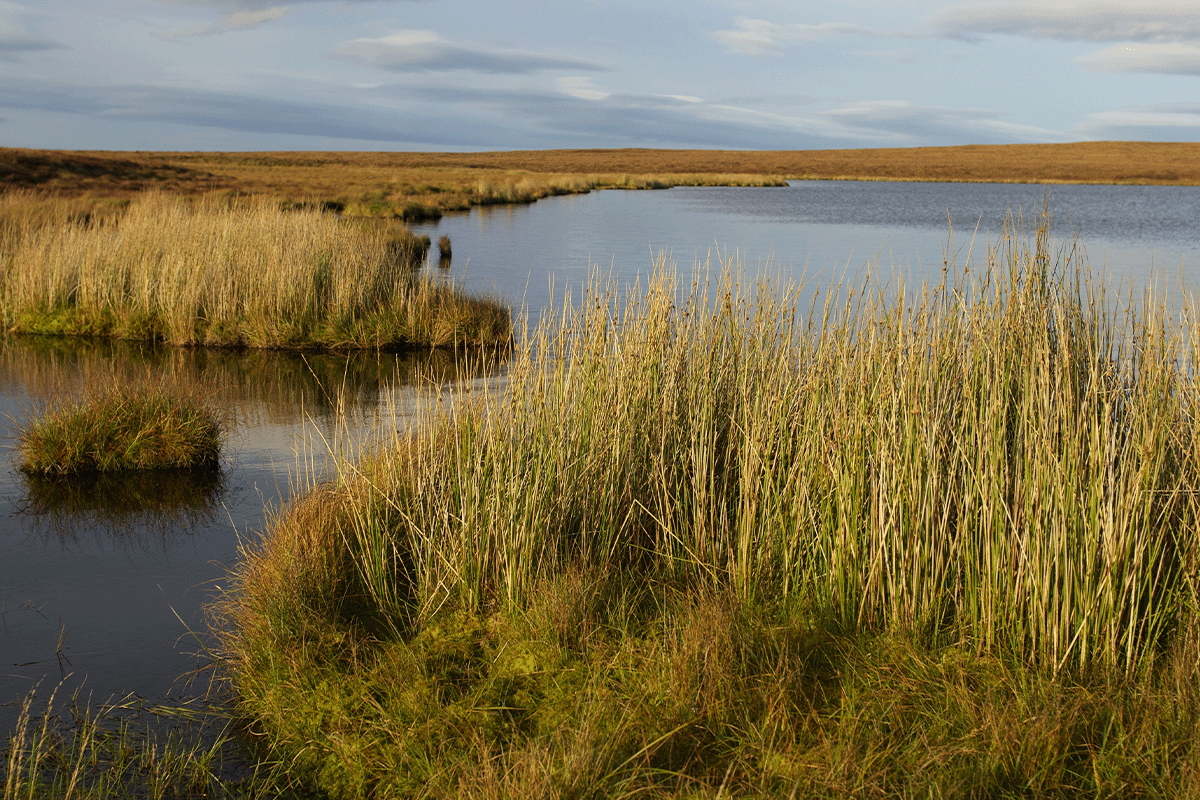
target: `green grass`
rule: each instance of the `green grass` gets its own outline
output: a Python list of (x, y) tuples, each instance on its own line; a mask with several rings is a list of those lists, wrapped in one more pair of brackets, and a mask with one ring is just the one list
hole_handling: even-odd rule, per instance
[(221, 611), (226, 668), (242, 713), (268, 752), (292, 765), (295, 780), (336, 797), (891, 796), (1197, 796), (1200, 765), (1193, 734), (1200, 717), (1200, 643), (1195, 584), (1200, 477), (1197, 305), (1187, 296), (1176, 316), (1156, 296), (1115, 297), (1089, 275), (1072, 245), (1055, 247), (1041, 228), (1009, 232), (973, 264), (949, 264), (939, 286), (858, 283), (811, 293), (769, 281), (740, 284), (736, 264), (682, 278), (665, 266), (623, 295), (597, 284), (583, 302), (520, 340), (504, 392), (463, 399), (293, 504), (273, 519), (264, 543), (250, 548)]
[(31, 474), (51, 476), (78, 473), (216, 467), (219, 453), (221, 433), (218, 413), (200, 397), (174, 393), (163, 387), (113, 386), (91, 391), (86, 398), (62, 402), (25, 426), (20, 433), (21, 470)]

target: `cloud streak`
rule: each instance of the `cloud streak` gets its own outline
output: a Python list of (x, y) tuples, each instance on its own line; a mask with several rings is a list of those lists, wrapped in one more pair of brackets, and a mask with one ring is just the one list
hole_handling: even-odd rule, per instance
[(1165, 103), (1114, 109), (1090, 114), (1075, 128), (1081, 135), (1098, 139), (1133, 139), (1155, 141), (1193, 141), (1200, 136), (1200, 103), (1194, 102)]
[(0, 1), (0, 60), (15, 61), (17, 54), (48, 50), (65, 49), (65, 45), (34, 33), (19, 19), (27, 10), (23, 7), (14, 3)]
[(822, 112), (823, 116), (848, 127), (888, 133), (905, 139), (907, 144), (937, 145), (942, 144), (959, 144), (965, 141), (980, 144), (1020, 141), (1029, 142), (1062, 141), (1071, 138), (1047, 129), (1006, 121), (1002, 113), (984, 109), (920, 106), (904, 101), (864, 101), (849, 104), (840, 108)]
[[(277, 5), (279, 0), (158, 0), (158, 2), (175, 5), (210, 7), (220, 9), (231, 15), (240, 11), (247, 11), (251, 12), (267, 10)], [(344, 3), (373, 3), (378, 4), (424, 2), (428, 0), (340, 0)], [(289, 0), (291, 4), (306, 4), (322, 2), (328, 2), (328, 0)]]
[(268, 22), (276, 20), (287, 14), (290, 9), (286, 6), (277, 6), (259, 10), (247, 11), (237, 11), (228, 15), (217, 24), (165, 31), (159, 34), (160, 38), (175, 39), (217, 35), (223, 33), (234, 31), (250, 30)]
[(437, 141), (449, 146), (478, 146), (491, 131), (503, 137), (504, 131), (415, 113), (400, 114), (385, 110), (312, 102), (297, 102), (230, 93), (140, 85), (85, 87), (30, 80), (0, 85), (0, 107), (76, 114), (131, 123), (155, 121), (224, 129), (239, 132), (288, 135), (401, 144), (424, 144)]
[(579, 83), (567, 83), (565, 91), (394, 84), (359, 90), (341, 100), (299, 102), (226, 92), (145, 85), (83, 86), (30, 79), (0, 83), (0, 109), (62, 113), (132, 125), (157, 122), (246, 133), (388, 144), (415, 149), (644, 146), (785, 148), (835, 147), (844, 143), (848, 132), (853, 141), (871, 141), (873, 134), (851, 131), (823, 118), (791, 119), (705, 102), (698, 98), (609, 93), (589, 85), (581, 92)]
[(697, 97), (614, 93), (588, 83), (569, 80), (559, 81), (560, 91), (465, 87), (442, 85), (410, 86), (393, 84), (372, 90), (378, 97), (397, 97), (423, 104), (439, 103), (453, 113), (477, 118), (514, 120), (526, 128), (539, 131), (539, 138), (554, 147), (573, 146), (608, 147), (620, 146), (755, 147), (766, 149), (784, 147), (837, 147), (838, 139), (821, 131), (833, 127), (819, 120), (812, 130), (788, 120), (703, 101)]
[(1120, 45), (1101, 51), (1076, 58), (1075, 62), (1090, 69), (1103, 72), (1148, 73), (1187, 75), (1200, 75), (1200, 46), (1192, 44), (1144, 44)]
[(406, 73), (463, 71), (496, 74), (521, 74), (549, 70), (581, 70), (596, 71), (605, 69), (594, 63), (570, 57), (563, 57), (513, 50), (495, 51), (449, 41), (430, 30), (404, 30), (379, 38), (364, 38), (344, 43), (333, 50), (333, 55), (395, 72)]
[(1127, 3), (1044, 3), (1036, 5), (980, 5), (958, 8), (942, 13), (933, 19), (930, 27), (934, 34), (943, 37), (968, 39), (987, 34), (1011, 35), (1029, 39), (1092, 42), (1172, 43), (1200, 39), (1200, 11), (1193, 5), (1151, 5)]
[(883, 34), (865, 27), (848, 23), (794, 24), (782, 24), (760, 19), (736, 17), (733, 29), (716, 31), (712, 34), (714, 39), (732, 53), (758, 56), (779, 54), (785, 46), (797, 42), (808, 42), (839, 35), (862, 36), (879, 36)]

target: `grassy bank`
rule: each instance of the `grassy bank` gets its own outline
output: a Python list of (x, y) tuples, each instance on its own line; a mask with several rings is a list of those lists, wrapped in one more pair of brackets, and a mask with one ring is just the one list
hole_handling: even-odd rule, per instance
[(978, 264), (949, 266), (941, 286), (883, 288), (871, 282), (830, 288), (810, 310), (804, 291), (701, 273), (684, 279), (665, 269), (626, 296), (596, 286), (585, 302), (526, 338), (510, 366), (508, 393), (461, 403), (282, 511), (244, 563), (221, 615), (230, 678), (255, 735), (305, 783), (338, 797), (713, 796), (1195, 796), (1200, 760), (1193, 733), (1200, 718), (1200, 646), (1195, 587), (1200, 436), (1194, 368), (1200, 349), (1193, 304), (1177, 323), (1151, 298), (1125, 305), (1094, 284), (1069, 247), (1055, 250), (1041, 231), (1007, 237)]
[(322, 208), (355, 217), (373, 217), (413, 221), (435, 219), (447, 212), (464, 211), (477, 206), (531, 203), (546, 197), (585, 193), (599, 189), (661, 189), (684, 185), (778, 186), (784, 183), (782, 176), (755, 171), (743, 175), (727, 169), (693, 170), (685, 167), (664, 172), (653, 168), (633, 171), (608, 165), (603, 158), (592, 158), (554, 168), (538, 165), (509, 166), (481, 153), (477, 159), (456, 159), (454, 154), (356, 153), (122, 153), (33, 150), (0, 148), (0, 187), (51, 192), (62, 197), (127, 199), (152, 190), (188, 195), (224, 194), (282, 197), (297, 207)]
[(18, 333), (109, 337), (176, 344), (272, 348), (385, 348), (508, 343), (511, 328), (508, 309), (497, 300), (469, 296), (447, 283), (418, 276), (415, 271), (430, 246), (403, 228), (367, 223), (350, 223), (316, 209), (282, 210), (277, 202), (266, 200), (187, 199), (157, 194), (142, 195), (126, 205), (103, 204), (86, 207), (75, 201), (49, 199), (26, 193), (0, 195), (0, 310), (6, 330)]

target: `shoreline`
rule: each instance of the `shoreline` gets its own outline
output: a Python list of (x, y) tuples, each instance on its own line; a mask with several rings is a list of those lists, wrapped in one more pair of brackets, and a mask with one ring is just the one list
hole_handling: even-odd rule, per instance
[(1200, 185), (1200, 143), (1112, 142), (834, 150), (755, 151), (638, 149), (451, 152), (206, 152), (79, 151), (0, 148), (0, 193), (20, 191), (71, 197), (126, 199), (151, 191), (183, 195), (252, 195), (341, 208), (347, 216), (391, 218), (418, 221), (486, 205), (524, 205), (548, 196), (585, 193), (600, 189), (658, 189), (686, 185), (733, 186), (781, 185), (788, 180), (840, 180), (1111, 185)]

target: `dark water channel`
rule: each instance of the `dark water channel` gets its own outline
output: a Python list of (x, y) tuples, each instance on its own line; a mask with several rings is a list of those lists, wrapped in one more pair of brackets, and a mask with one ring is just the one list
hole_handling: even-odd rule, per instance
[(208, 685), (189, 685), (179, 679), (207, 662), (187, 630), (205, 631), (204, 604), (224, 586), (226, 569), (238, 559), (239, 540), (257, 541), (267, 509), (287, 501), (295, 487), (333, 467), (335, 455), (346, 455), (404, 422), (435, 389), (488, 378), (482, 370), (466, 367), (444, 352), (405, 356), (368, 354), (350, 356), (176, 349), (49, 338), (0, 338), (0, 426), (11, 449), (17, 427), (55, 397), (76, 396), (85, 385), (158, 379), (206, 393), (225, 414), (225, 436), (219, 472), (149, 473), (119, 478), (32, 479), (18, 471), (16, 453), (10, 450), (0, 467), (0, 729), (10, 731), (22, 698), (40, 682), (42, 698), (63, 680), (60, 697), (81, 688), (98, 703), (133, 692), (153, 703), (189, 695)]

